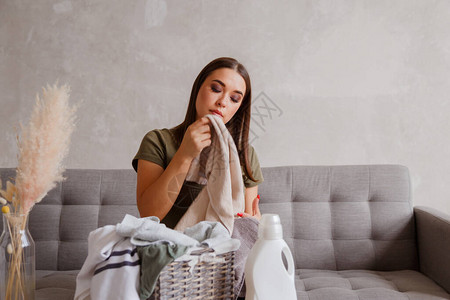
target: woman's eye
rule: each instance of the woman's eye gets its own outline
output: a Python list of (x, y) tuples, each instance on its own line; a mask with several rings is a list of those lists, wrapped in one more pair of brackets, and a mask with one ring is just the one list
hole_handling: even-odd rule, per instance
[(214, 92), (219, 93), (217, 92), (221, 92), (221, 91), (220, 87), (216, 86), (217, 85), (212, 85), (211, 88)]
[(239, 101), (239, 97), (235, 96), (236, 97), (231, 97), (231, 99), (233, 102), (238, 103)]

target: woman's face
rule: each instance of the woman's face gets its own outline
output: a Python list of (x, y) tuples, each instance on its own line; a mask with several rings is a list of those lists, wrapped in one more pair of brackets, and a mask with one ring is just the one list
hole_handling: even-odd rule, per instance
[(222, 119), (225, 124), (232, 118), (239, 108), (243, 100), (246, 89), (246, 85), (242, 76), (233, 69), (225, 68), (220, 68), (212, 72), (205, 80), (201, 86), (196, 101), (197, 120), (202, 117), (208, 114), (214, 114), (222, 118)]

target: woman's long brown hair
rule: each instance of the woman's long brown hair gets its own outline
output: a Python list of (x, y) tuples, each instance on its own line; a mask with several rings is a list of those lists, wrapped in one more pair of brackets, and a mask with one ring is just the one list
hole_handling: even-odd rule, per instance
[(246, 174), (251, 180), (255, 181), (248, 159), (248, 146), (249, 128), (251, 116), (251, 86), (249, 74), (243, 65), (233, 58), (226, 57), (222, 57), (214, 60), (204, 67), (195, 80), (193, 85), (185, 118), (183, 122), (174, 128), (174, 134), (179, 146), (181, 143), (188, 126), (189, 126), (196, 121), (196, 99), (201, 86), (208, 76), (217, 69), (224, 68), (232, 69), (241, 75), (245, 82), (246, 86), (246, 90), (241, 105), (238, 110), (232, 118), (226, 125), (233, 138), (239, 154), (240, 162)]

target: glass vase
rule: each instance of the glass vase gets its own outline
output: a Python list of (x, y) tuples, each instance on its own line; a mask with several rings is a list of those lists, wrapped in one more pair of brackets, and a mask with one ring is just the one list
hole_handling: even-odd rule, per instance
[(11, 213), (3, 214), (3, 231), (0, 240), (0, 300), (35, 300), (35, 245), (28, 229), (28, 215)]

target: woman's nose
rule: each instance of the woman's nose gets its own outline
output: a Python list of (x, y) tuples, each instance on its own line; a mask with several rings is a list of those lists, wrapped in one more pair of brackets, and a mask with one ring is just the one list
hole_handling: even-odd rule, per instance
[(223, 94), (223, 96), (221, 96), (217, 99), (216, 104), (219, 106), (224, 107), (226, 103), (226, 98)]

